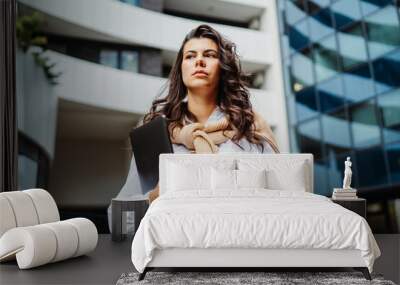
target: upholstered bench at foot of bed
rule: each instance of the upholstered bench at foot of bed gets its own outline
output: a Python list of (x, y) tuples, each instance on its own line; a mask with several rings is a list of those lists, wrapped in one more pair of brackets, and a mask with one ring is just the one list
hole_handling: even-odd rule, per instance
[(18, 265), (20, 269), (26, 269), (78, 256), (83, 255), (95, 249), (98, 239), (98, 235), (96, 227), (90, 220), (83, 218), (75, 218), (67, 220), (24, 227), (19, 227), (8, 230), (0, 239), (0, 261), (12, 260), (16, 257)]

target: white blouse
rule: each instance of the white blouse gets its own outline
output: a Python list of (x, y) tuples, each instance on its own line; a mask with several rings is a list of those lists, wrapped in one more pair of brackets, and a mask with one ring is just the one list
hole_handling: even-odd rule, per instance
[[(263, 152), (260, 146), (249, 142), (246, 138), (242, 138), (238, 143), (243, 149), (230, 140), (227, 141), (219, 145), (219, 153), (239, 152), (250, 153), (274, 153), (272, 147), (266, 142), (263, 143), (264, 147), (264, 151)], [(143, 194), (142, 191), (136, 166), (134, 155), (132, 153), (132, 157), (130, 165), (130, 169), (125, 183), (116, 198), (128, 198), (132, 196), (146, 196), (147, 194)], [(217, 107), (210, 116), (205, 124), (220, 120), (224, 115), (221, 111), (219, 107)], [(127, 228), (128, 232), (132, 232), (134, 228), (134, 220), (132, 212), (127, 212)], [(172, 144), (174, 153), (191, 153), (184, 145), (176, 144)], [(111, 230), (111, 204), (108, 208), (108, 217), (110, 232)]]

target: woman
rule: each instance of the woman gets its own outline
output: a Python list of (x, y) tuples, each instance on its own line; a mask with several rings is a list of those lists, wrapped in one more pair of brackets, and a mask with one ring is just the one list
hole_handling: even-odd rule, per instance
[[(256, 114), (252, 109), (246, 84), (246, 77), (242, 72), (240, 63), (234, 44), (220, 35), (217, 31), (207, 25), (200, 25), (189, 33), (184, 39), (169, 77), (169, 87), (167, 95), (163, 98), (154, 100), (149, 112), (144, 118), (144, 124), (161, 115), (165, 116), (169, 123), (169, 127), (174, 153), (210, 153), (233, 152), (266, 153), (279, 153), (278, 147), (270, 128), (260, 115)], [(136, 166), (132, 157), (131, 169), (126, 183), (117, 197), (132, 195), (138, 186), (138, 180)], [(158, 197), (158, 186), (148, 194), (151, 202)]]
[[(208, 25), (201, 25), (189, 33), (185, 38), (178, 53), (176, 61), (171, 71), (169, 79), (169, 91), (165, 98), (155, 100), (149, 112), (144, 119), (145, 123), (162, 114), (169, 120), (169, 126), (174, 152), (186, 152), (193, 151), (197, 153), (208, 150), (195, 150), (193, 144), (197, 137), (202, 135), (196, 130), (202, 130), (212, 134), (216, 130), (223, 131), (223, 138), (213, 134), (214, 143), (211, 147), (213, 152), (237, 151), (256, 152), (264, 152), (266, 147), (267, 152), (279, 152), (276, 142), (269, 127), (261, 117), (253, 112), (251, 105), (244, 75), (233, 43), (224, 38), (216, 31)], [(206, 125), (216, 121), (223, 121), (221, 126), (210, 127)], [(217, 143), (220, 148), (215, 148)]]

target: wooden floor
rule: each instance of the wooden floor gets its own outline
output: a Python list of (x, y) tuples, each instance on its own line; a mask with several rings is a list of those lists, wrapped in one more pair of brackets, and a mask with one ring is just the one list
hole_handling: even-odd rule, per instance
[[(134, 268), (131, 262), (130, 253), (131, 239), (120, 243), (112, 242), (110, 235), (100, 235), (98, 245), (95, 251), (88, 255), (28, 270), (19, 270), (17, 266), (16, 262), (9, 262), (0, 265), (0, 285), (17, 284), (115, 284), (121, 274), (125, 272), (133, 272)], [(386, 279), (391, 280), (400, 285), (400, 235), (374, 235), (382, 252), (382, 256), (375, 262), (374, 272), (383, 274)]]

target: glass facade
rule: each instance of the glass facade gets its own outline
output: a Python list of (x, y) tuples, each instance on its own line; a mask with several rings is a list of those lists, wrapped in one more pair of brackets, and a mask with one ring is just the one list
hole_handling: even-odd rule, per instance
[[(368, 218), (374, 232), (400, 232), (400, 57), (400, 1), (392, 0), (285, 0), (278, 3), (286, 99), (292, 152), (314, 153), (315, 189), (318, 194), (330, 196), (334, 187), (340, 187), (342, 183), (345, 158), (349, 155), (353, 162), (353, 174), (352, 187), (359, 189), (359, 195), (368, 199)], [(381, 217), (372, 210), (378, 208), (387, 209), (379, 212), (385, 220), (383, 227)]]

